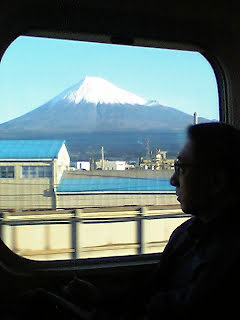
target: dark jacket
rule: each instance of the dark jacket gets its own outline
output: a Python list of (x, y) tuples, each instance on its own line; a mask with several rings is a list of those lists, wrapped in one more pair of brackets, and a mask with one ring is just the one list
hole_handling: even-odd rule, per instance
[(238, 294), (240, 282), (240, 219), (236, 210), (232, 209), (220, 216), (210, 223), (204, 223), (195, 217), (191, 218), (176, 229), (171, 236), (167, 245), (162, 255), (161, 261), (153, 277), (151, 285), (151, 292), (146, 309), (146, 317), (149, 319), (156, 319), (162, 316), (181, 316), (192, 318), (209, 316), (238, 314)]

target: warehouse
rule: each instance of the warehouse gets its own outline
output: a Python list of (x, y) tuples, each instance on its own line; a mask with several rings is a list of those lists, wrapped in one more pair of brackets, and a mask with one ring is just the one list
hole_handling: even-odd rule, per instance
[(172, 188), (169, 184), (169, 179), (147, 178), (131, 178), (127, 176), (122, 177), (110, 177), (106, 172), (114, 172), (114, 170), (104, 171), (106, 174), (101, 178), (101, 171), (97, 170), (93, 172), (94, 176), (86, 176), (87, 172), (69, 170), (70, 166), (70, 158), (64, 140), (0, 140), (0, 209), (11, 209), (15, 210), (30, 209), (48, 209), (90, 207), (101, 207), (135, 205), (151, 205), (176, 204), (176, 196)]
[(21, 209), (44, 208), (55, 208), (56, 204), (55, 189), (61, 178), (64, 171), (69, 169), (70, 163), (70, 158), (64, 140), (0, 140), (0, 209)]

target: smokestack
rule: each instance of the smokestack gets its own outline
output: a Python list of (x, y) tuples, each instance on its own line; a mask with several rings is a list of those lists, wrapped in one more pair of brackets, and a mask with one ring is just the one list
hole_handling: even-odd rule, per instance
[(101, 149), (102, 163), (102, 170), (104, 170), (104, 148), (102, 145)]
[(198, 124), (198, 117), (197, 112), (194, 112), (194, 116), (193, 114), (194, 118), (194, 125)]

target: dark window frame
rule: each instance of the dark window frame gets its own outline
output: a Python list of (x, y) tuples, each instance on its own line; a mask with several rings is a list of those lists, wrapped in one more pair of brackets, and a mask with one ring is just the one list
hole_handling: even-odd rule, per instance
[[(115, 257), (92, 258), (82, 259), (72, 259), (60, 261), (61, 260), (44, 261), (44, 263), (40, 262), (41, 261), (28, 260), (27, 259), (28, 263), (34, 265), (36, 269), (45, 271), (49, 268), (48, 270), (54, 271), (54, 274), (58, 271), (62, 272), (67, 267), (71, 270), (71, 266), (75, 271), (76, 266), (81, 267), (82, 266), (84, 270), (94, 269), (94, 273), (96, 271), (95, 266), (97, 269), (106, 268), (110, 263), (110, 268), (114, 266), (112, 264), (115, 263), (114, 267), (123, 265), (128, 267), (132, 264), (134, 265), (141, 264), (139, 265), (155, 262), (161, 257), (161, 253), (155, 253), (150, 255), (139, 255)], [(200, 52), (208, 61), (212, 67), (215, 73), (218, 86), (219, 95), (220, 115), (220, 121), (222, 121), (230, 123), (232, 119), (231, 119), (229, 115), (230, 111), (228, 107), (229, 106), (228, 87), (228, 82), (226, 78), (225, 73), (222, 67), (217, 59), (209, 54), (204, 52)], [(33, 36), (41, 36), (50, 38), (54, 38), (74, 40), (81, 40), (80, 36), (75, 38), (75, 36), (68, 36), (68, 33), (64, 33), (62, 37), (58, 32), (54, 33), (50, 31), (36, 31), (32, 30), (24, 35)], [(166, 42), (166, 47), (170, 49), (172, 48), (168, 46), (168, 42)], [(160, 48), (165, 48), (162, 42)], [(181, 43), (179, 43), (178, 49), (181, 49)], [(86, 37), (83, 41), (89, 41)], [(25, 257), (21, 257), (22, 260), (25, 261)], [(90, 34), (90, 41), (92, 41), (92, 37)], [(102, 42), (100, 41), (94, 40), (94, 42)], [(176, 49), (176, 44), (174, 44), (174, 49)], [(148, 41), (146, 36), (146, 38), (146, 44)], [(137, 44), (136, 40), (134, 44)], [(198, 51), (197, 47), (195, 51)], [(101, 266), (98, 266), (100, 262)], [(63, 270), (60, 270), (62, 266)]]
[(15, 177), (15, 170), (14, 166), (0, 166), (0, 178), (3, 179), (14, 179)]

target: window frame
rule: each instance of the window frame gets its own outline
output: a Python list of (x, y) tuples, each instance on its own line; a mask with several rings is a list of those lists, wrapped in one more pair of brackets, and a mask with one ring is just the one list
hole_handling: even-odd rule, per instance
[[(47, 166), (29, 165), (23, 165), (25, 166), (21, 166), (21, 177), (24, 179), (31, 179), (48, 178), (52, 178), (52, 168), (51, 166)], [(43, 176), (40, 175), (41, 170), (43, 170)], [(25, 173), (23, 172), (26, 171)], [(34, 171), (34, 175), (33, 173)]]
[[(8, 166), (10, 165), (2, 166), (1, 164), (0, 169), (0, 179), (14, 179), (15, 177), (15, 167), (13, 166)], [(5, 172), (6, 176), (4, 178), (3, 175), (4, 171), (2, 171), (2, 169), (6, 169)], [(11, 175), (13, 176), (9, 176), (9, 173), (13, 174)], [(13, 170), (11, 171), (10, 172), (10, 167)]]
[[(37, 269), (46, 271), (51, 269), (54, 273), (58, 270), (62, 271), (65, 267), (70, 268), (83, 268), (83, 270), (94, 269), (105, 268), (105, 266), (112, 268), (114, 263), (117, 266), (125, 266), (152, 263), (153, 259), (155, 264), (157, 262), (162, 253), (156, 253), (152, 254), (147, 254), (139, 256), (135, 255), (134, 256), (108, 257), (99, 258), (77, 259), (76, 260), (72, 259), (62, 261), (58, 260), (50, 261), (37, 261), (31, 260), (21, 257), (22, 261), (27, 261), (31, 265), (37, 267)], [(134, 45), (145, 46), (151, 46), (159, 48), (180, 49), (184, 49), (185, 50), (189, 48), (190, 51), (195, 49), (203, 55), (204, 55), (212, 67), (214, 72), (215, 72), (218, 89), (220, 113), (220, 117), (219, 121), (223, 121), (231, 124), (233, 121), (231, 114), (230, 105), (231, 97), (229, 85), (224, 69), (218, 59), (208, 52), (199, 48), (199, 47), (189, 44), (167, 42), (167, 41), (162, 42), (158, 40), (149, 40), (147, 36), (146, 39), (134, 39)], [(87, 41), (111, 43), (111, 37), (108, 37), (94, 34), (88, 34), (61, 32), (50, 32), (52, 31), (41, 29), (43, 30), (30, 30), (21, 35), (38, 36), (48, 38), (53, 38), (58, 39)], [(127, 44), (123, 42), (120, 41), (119, 44)], [(12, 39), (13, 42), (16, 39)]]

